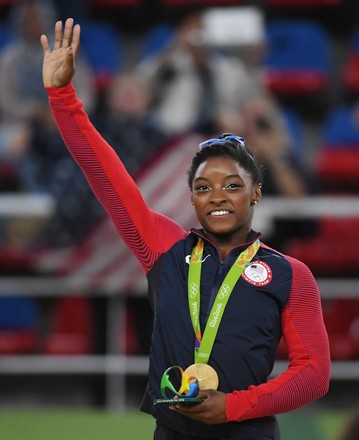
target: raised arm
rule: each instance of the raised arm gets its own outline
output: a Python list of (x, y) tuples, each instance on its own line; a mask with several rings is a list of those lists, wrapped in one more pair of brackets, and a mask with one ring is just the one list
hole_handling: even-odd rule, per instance
[(71, 82), (75, 72), (75, 61), (80, 42), (80, 26), (74, 24), (72, 19), (68, 19), (63, 30), (61, 21), (55, 24), (55, 46), (52, 52), (49, 47), (47, 37), (42, 34), (41, 41), (44, 53), (43, 74), (44, 85), (49, 95), (49, 100), (57, 125), (67, 147), (77, 163), (84, 173), (94, 193), (107, 212), (120, 235), (139, 261), (145, 272), (149, 271), (156, 260), (161, 254), (171, 247), (173, 243), (184, 237), (185, 231), (178, 225), (170, 219), (150, 209), (139, 190), (136, 184), (128, 173), (119, 157), (92, 124), (83, 108), (82, 102), (78, 99)]

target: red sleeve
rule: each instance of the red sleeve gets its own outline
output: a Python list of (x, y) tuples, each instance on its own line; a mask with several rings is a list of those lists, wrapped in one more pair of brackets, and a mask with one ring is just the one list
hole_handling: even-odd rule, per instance
[(59, 88), (48, 88), (49, 102), (58, 127), (66, 145), (77, 163), (84, 173), (94, 193), (109, 215), (120, 235), (139, 261), (145, 272), (149, 271), (158, 256), (167, 250), (177, 241), (184, 237), (187, 233), (172, 220), (150, 209), (143, 198), (137, 186), (127, 171), (116, 153), (108, 144), (93, 126), (83, 108), (82, 102), (78, 99), (72, 84)]
[(228, 421), (239, 421), (287, 412), (298, 408), (326, 394), (328, 390), (330, 377), (330, 357), (328, 337), (323, 320), (319, 290), (311, 272), (304, 264), (292, 258), (287, 257), (292, 266), (293, 274), (292, 286), (288, 303), (282, 314), (282, 328), (289, 355), (289, 365), (286, 371), (266, 383), (256, 386), (250, 386), (248, 390), (236, 391), (227, 395), (226, 404), (226, 415)]

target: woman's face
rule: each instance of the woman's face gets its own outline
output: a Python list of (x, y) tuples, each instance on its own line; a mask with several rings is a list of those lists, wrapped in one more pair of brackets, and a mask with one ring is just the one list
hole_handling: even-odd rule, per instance
[(249, 173), (241, 167), (239, 163), (230, 157), (210, 157), (200, 165), (195, 174), (192, 187), (192, 200), (196, 214), (202, 226), (208, 234), (217, 235), (223, 235), (240, 240), (245, 239), (251, 228), (253, 206), (255, 201), (259, 201), (261, 194), (260, 185), (254, 184)]

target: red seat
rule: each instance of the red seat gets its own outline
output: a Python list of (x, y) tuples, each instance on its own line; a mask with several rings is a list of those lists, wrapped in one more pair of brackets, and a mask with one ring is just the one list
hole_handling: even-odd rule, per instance
[(93, 348), (93, 342), (94, 320), (92, 308), (88, 298), (84, 297), (71, 297), (60, 298), (55, 305), (54, 313), (52, 319), (50, 333), (46, 338), (44, 344), (44, 352), (50, 354), (83, 354), (90, 353)]
[(0, 354), (2, 355), (27, 354), (36, 352), (37, 350), (39, 339), (37, 331), (31, 328), (27, 329), (13, 330), (0, 331)]
[(319, 179), (327, 185), (331, 185), (333, 189), (348, 185), (351, 187), (355, 185), (359, 188), (359, 148), (351, 148), (340, 147), (331, 149), (323, 148), (319, 151), (316, 162), (316, 173)]
[(345, 0), (266, 0), (266, 4), (269, 6), (278, 6), (293, 9), (302, 9), (323, 8), (329, 8), (337, 6), (344, 4)]
[[(323, 300), (323, 316), (329, 339), (331, 358), (334, 360), (346, 360), (359, 358), (359, 300), (355, 299), (339, 299), (333, 300)], [(279, 344), (277, 354), (277, 359), (288, 359), (288, 354), (287, 350), (283, 337)]]
[(233, 5), (237, 6), (242, 3), (244, 2), (240, 0), (161, 0), (161, 3), (166, 6), (198, 6), (196, 5), (203, 6), (222, 6)]
[(359, 300), (355, 299), (339, 299), (333, 300), (327, 300), (323, 301), (323, 312), (325, 324), (328, 332), (331, 352), (331, 356), (333, 360), (345, 360), (359, 358)]
[(359, 91), (359, 35), (359, 28), (356, 28), (353, 33), (349, 42), (349, 48), (347, 57), (344, 63), (342, 77), (344, 87), (350, 92), (358, 93)]
[(318, 232), (316, 236), (305, 239), (294, 239), (287, 242), (284, 246), (284, 252), (289, 255), (302, 261), (313, 271), (315, 275), (326, 276), (353, 276), (359, 266), (359, 248), (353, 245), (353, 240), (359, 240), (359, 217), (345, 218), (328, 218), (319, 219), (318, 226)]
[(98, 7), (115, 7), (113, 8), (120, 7), (129, 7), (140, 6), (143, 2), (143, 0), (91, 0), (91, 6)]
[(359, 93), (359, 53), (354, 52), (349, 54), (344, 66), (343, 71), (343, 82), (345, 87), (350, 91), (355, 93)]

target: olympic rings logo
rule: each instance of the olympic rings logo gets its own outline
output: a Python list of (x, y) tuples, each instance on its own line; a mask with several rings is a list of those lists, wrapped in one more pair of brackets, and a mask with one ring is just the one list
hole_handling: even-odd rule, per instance
[(189, 296), (191, 299), (195, 298), (198, 294), (199, 290), (198, 285), (196, 283), (192, 282), (189, 286)]
[(221, 299), (222, 299), (228, 296), (231, 290), (230, 286), (228, 284), (224, 284), (226, 285), (223, 285), (218, 295), (218, 298)]

